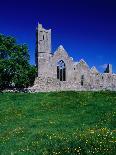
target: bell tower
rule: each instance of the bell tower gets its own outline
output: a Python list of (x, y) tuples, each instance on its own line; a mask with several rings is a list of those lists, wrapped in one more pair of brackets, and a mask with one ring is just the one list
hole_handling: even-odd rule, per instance
[(36, 30), (36, 46), (35, 57), (36, 65), (38, 69), (38, 76), (42, 76), (46, 77), (47, 75), (46, 76), (48, 68), (51, 56), (51, 29), (47, 30), (42, 27), (42, 24), (38, 24), (38, 26)]

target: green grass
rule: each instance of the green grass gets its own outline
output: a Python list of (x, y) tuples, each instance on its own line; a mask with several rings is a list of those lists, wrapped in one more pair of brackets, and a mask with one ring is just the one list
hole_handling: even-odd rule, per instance
[(73, 155), (80, 154), (84, 155), (88, 154), (90, 155), (94, 154), (101, 155), (115, 155), (116, 149), (115, 150), (116, 134), (116, 92), (52, 92), (50, 93), (37, 93), (33, 94), (19, 93), (6, 93), (0, 94), (0, 155), (37, 155), (53, 155), (57, 154), (62, 155)]

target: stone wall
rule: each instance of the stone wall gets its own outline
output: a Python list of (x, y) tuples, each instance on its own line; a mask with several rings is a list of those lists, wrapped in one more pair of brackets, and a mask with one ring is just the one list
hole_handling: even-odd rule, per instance
[(60, 81), (55, 78), (47, 77), (49, 78), (37, 77), (36, 79), (33, 87), (28, 88), (29, 91), (32, 92), (42, 92), (59, 91), (70, 91), (68, 90), (77, 91), (92, 91), (107, 90), (116, 91), (116, 74), (110, 75), (112, 74), (100, 74), (96, 76), (91, 75), (90, 77), (90, 81), (89, 82), (87, 81), (84, 82), (83, 87), (81, 84), (81, 78), (80, 80), (80, 81), (64, 81)]

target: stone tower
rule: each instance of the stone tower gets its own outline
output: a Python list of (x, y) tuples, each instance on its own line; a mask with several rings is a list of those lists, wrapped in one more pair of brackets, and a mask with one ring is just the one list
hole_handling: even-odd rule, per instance
[(42, 27), (42, 24), (38, 24), (38, 26), (36, 30), (36, 51), (35, 53), (36, 65), (38, 69), (38, 76), (42, 76), (46, 77), (48, 73), (47, 74), (48, 68), (48, 67), (51, 57), (51, 29), (47, 30)]

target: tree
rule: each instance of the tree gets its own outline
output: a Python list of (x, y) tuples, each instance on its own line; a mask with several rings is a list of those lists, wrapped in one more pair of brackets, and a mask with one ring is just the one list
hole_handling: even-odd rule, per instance
[(3, 89), (7, 87), (10, 87), (14, 86), (18, 88), (23, 88), (33, 84), (35, 78), (36, 72), (36, 68), (33, 66), (29, 64), (29, 52), (28, 48), (26, 44), (21, 45), (17, 44), (16, 39), (12, 37), (2, 35), (1, 33), (0, 36), (0, 88)]

